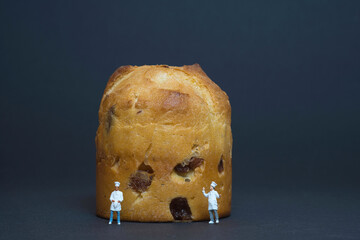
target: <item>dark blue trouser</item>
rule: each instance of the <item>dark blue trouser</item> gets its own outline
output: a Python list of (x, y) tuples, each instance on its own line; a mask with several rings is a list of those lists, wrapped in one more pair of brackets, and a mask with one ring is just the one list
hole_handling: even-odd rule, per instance
[[(116, 211), (117, 213), (117, 222), (120, 223), (120, 211)], [(109, 222), (111, 222), (112, 224), (113, 218), (113, 211), (111, 211)]]
[(218, 217), (218, 215), (217, 210), (213, 210), (209, 210), (210, 220), (213, 221), (214, 221), (213, 216), (213, 215), (212, 211), (214, 211), (216, 220), (220, 219)]

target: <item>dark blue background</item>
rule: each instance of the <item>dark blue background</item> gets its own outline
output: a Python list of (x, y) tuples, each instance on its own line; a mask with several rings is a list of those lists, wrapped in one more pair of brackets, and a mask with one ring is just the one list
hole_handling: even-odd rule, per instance
[(210, 78), (228, 94), (232, 106), (233, 154), (233, 176), (234, 194), (240, 196), (247, 189), (271, 189), (282, 191), (337, 191), (341, 189), (358, 189), (360, 180), (360, 11), (360, 1), (337, 1), (325, 0), (292, 1), (286, 0), (216, 1), (0, 1), (1, 50), (0, 127), (0, 185), (9, 191), (19, 185), (36, 186), (40, 189), (53, 186), (90, 186), (93, 193), (95, 182), (95, 147), (94, 140), (98, 122), (97, 112), (106, 82), (114, 70), (122, 65), (165, 64), (178, 66), (199, 63)]
[[(95, 157), (94, 138), (98, 123), (97, 112), (105, 85), (112, 72), (121, 65), (165, 64), (176, 65), (199, 63), (207, 74), (229, 95), (232, 111), (234, 183), (238, 181), (242, 184), (292, 184), (304, 186), (315, 184), (350, 184), (359, 179), (360, 137), (360, 5), (358, 1), (162, 1), (10, 1), (1, 3), (1, 157), (2, 161), (1, 176), (8, 176), (13, 170), (36, 181), (48, 177), (63, 179), (63, 174), (77, 175), (79, 170), (87, 182), (94, 179)], [(45, 168), (56, 172), (42, 172)]]

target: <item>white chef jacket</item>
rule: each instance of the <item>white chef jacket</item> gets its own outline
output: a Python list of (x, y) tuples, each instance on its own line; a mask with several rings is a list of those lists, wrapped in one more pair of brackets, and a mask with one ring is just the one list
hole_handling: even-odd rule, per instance
[(218, 208), (217, 200), (215, 199), (220, 198), (220, 197), (217, 191), (213, 190), (212, 189), (209, 193), (205, 193), (205, 191), (202, 191), (204, 195), (204, 196), (208, 198), (208, 210), (217, 210)]
[[(110, 209), (112, 211), (120, 211), (121, 209), (121, 204), (117, 202), (119, 201), (122, 202), (123, 200), (123, 194), (122, 192), (118, 190), (117, 192), (116, 190), (112, 192), (110, 198), (111, 203), (112, 201)], [(113, 199), (116, 202), (112, 202)]]

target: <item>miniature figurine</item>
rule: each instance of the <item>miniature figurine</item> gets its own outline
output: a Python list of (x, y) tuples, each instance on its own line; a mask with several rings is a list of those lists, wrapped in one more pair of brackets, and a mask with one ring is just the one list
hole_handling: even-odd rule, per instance
[(217, 198), (220, 198), (220, 196), (217, 191), (214, 190), (217, 185), (213, 180), (210, 186), (210, 191), (209, 193), (205, 193), (205, 189), (204, 186), (202, 191), (204, 195), (204, 196), (208, 198), (208, 207), (210, 218), (209, 224), (214, 224), (214, 220), (212, 211), (213, 211), (215, 215), (216, 223), (219, 223), (219, 219), (217, 211), (218, 209)]
[(120, 204), (123, 200), (123, 193), (120, 191), (119, 190), (120, 182), (115, 182), (115, 191), (112, 192), (110, 197), (111, 205), (110, 209), (111, 211), (109, 222), (109, 224), (112, 224), (113, 218), (113, 212), (116, 211), (117, 213), (117, 224), (120, 225), (120, 218), (121, 204)]

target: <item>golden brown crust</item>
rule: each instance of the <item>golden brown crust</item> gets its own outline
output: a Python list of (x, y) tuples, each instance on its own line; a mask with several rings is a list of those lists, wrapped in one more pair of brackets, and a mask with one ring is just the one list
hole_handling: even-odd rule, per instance
[(224, 111), (228, 112), (232, 110), (231, 109), (227, 94), (223, 91), (222, 91), (218, 85), (217, 85), (212, 81), (210, 79), (207, 75), (203, 70), (200, 65), (196, 63), (196, 64), (185, 66), (183, 66), (183, 69), (190, 74), (194, 74), (197, 78), (201, 79), (205, 85), (207, 85), (210, 89), (211, 94), (212, 92), (212, 97), (214, 98), (214, 102), (221, 103), (217, 105), (219, 107), (218, 111), (220, 112)]
[[(220, 217), (229, 216), (231, 209), (231, 151), (232, 145), (231, 124), (231, 107), (227, 96), (215, 83), (211, 81), (198, 64), (189, 66), (177, 67), (163, 65), (127, 66), (121, 67), (111, 76), (104, 92), (99, 111), (99, 126), (96, 136), (97, 182), (97, 215), (103, 217), (109, 217), (110, 202), (109, 197), (113, 189), (113, 181), (121, 181), (120, 189), (124, 194), (124, 199), (121, 216), (122, 220), (137, 221), (174, 221), (176, 210), (170, 208), (176, 206), (190, 212), (183, 220), (191, 219), (195, 221), (208, 219), (207, 200), (202, 194), (202, 187), (206, 187), (207, 191), (211, 181), (218, 182), (217, 190), (222, 197), (218, 200)], [(175, 200), (179, 200), (179, 204), (174, 204)]]
[(129, 65), (125, 66), (122, 66), (117, 69), (116, 70), (111, 76), (106, 86), (104, 93), (105, 93), (113, 86), (116, 81), (117, 80), (125, 75), (129, 73), (133, 70), (134, 67)]

